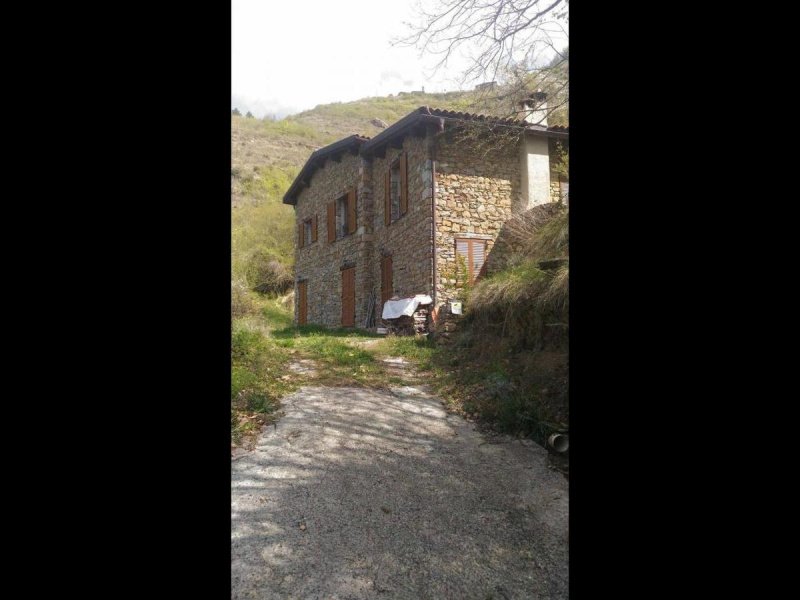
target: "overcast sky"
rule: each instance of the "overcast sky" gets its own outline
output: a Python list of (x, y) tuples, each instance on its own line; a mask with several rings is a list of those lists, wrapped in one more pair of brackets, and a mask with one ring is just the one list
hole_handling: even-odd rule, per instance
[(402, 22), (419, 22), (414, 10), (415, 0), (339, 0), (335, 2), (320, 0), (232, 0), (232, 60), (231, 105), (244, 113), (249, 110), (258, 118), (274, 113), (280, 117), (312, 108), (318, 104), (350, 101), (371, 96), (381, 96), (425, 88), (427, 92), (459, 90), (457, 79), (465, 65), (465, 59), (457, 57), (446, 72), (433, 73), (434, 58), (421, 58), (416, 48), (392, 46), (389, 41), (408, 32)]

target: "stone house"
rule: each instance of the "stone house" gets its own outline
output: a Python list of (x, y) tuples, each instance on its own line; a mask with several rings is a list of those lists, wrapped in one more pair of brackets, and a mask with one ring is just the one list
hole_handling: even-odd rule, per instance
[[(457, 298), (466, 278), (473, 281), (480, 276), (487, 257), (504, 222), (514, 214), (544, 203), (566, 201), (568, 182), (554, 171), (558, 143), (568, 145), (568, 127), (550, 127), (536, 110), (528, 111), (526, 119), (502, 119), (421, 106), (371, 139), (356, 134), (314, 151), (282, 199), (295, 207), (297, 225), (295, 303), (295, 323), (366, 328), (381, 325), (381, 308), (388, 299), (425, 294), (434, 301), (429, 315), (435, 321), (448, 310), (449, 302)], [(490, 144), (496, 138), (503, 143)]]

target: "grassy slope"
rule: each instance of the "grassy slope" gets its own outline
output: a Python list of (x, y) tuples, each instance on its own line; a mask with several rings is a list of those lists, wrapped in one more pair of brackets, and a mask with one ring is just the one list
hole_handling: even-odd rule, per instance
[[(409, 353), (402, 348), (416, 346), (414, 339), (392, 340), (371, 333), (347, 329), (327, 329), (312, 325), (294, 328), (290, 311), (277, 300), (253, 295), (248, 309), (233, 320), (232, 331), (231, 433), (234, 444), (247, 444), (253, 441), (253, 434), (276, 417), (280, 398), (303, 385), (350, 386), (385, 388), (393, 384), (407, 384), (405, 380), (388, 376), (382, 357)], [(296, 373), (288, 366), (310, 360), (314, 368), (314, 373)], [(431, 352), (431, 345), (421, 345), (421, 352)], [(414, 357), (421, 358), (422, 354), (416, 353)]]

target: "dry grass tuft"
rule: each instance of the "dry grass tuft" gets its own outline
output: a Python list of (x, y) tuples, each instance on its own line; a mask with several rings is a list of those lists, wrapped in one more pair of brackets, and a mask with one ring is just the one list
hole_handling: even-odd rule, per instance
[(541, 307), (545, 309), (549, 309), (564, 314), (568, 314), (569, 292), (569, 265), (568, 263), (558, 268), (550, 277), (548, 285), (538, 299)]

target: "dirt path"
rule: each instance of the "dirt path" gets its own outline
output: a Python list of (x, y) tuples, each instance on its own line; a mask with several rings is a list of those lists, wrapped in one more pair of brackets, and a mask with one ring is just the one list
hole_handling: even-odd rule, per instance
[(254, 452), (239, 455), (232, 463), (232, 598), (296, 599), (509, 599), (568, 598), (568, 483), (562, 475), (547, 468), (545, 449), (505, 437), (486, 438), (460, 417), (446, 414), (440, 402), (418, 387), (404, 386), (382, 391), (359, 388), (305, 387), (283, 400), (283, 416), (259, 438)]

